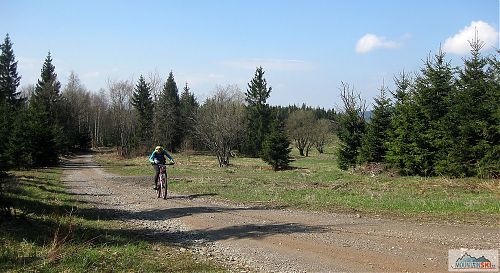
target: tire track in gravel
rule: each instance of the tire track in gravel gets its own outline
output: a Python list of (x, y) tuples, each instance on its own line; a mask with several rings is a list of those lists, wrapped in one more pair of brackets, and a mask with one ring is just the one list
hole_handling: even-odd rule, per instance
[(81, 155), (68, 161), (63, 172), (63, 179), (69, 191), (91, 204), (109, 218), (120, 220), (130, 227), (141, 230), (150, 236), (159, 236), (193, 251), (207, 259), (220, 260), (230, 265), (233, 271), (292, 272), (447, 272), (448, 250), (460, 248), (493, 249), (499, 246), (500, 234), (497, 228), (476, 226), (418, 223), (380, 218), (369, 218), (346, 214), (311, 212), (275, 208), (240, 206), (210, 199), (197, 195), (184, 195), (172, 194), (168, 200), (157, 199), (151, 187), (151, 177), (118, 177), (105, 172), (94, 163), (91, 155)]

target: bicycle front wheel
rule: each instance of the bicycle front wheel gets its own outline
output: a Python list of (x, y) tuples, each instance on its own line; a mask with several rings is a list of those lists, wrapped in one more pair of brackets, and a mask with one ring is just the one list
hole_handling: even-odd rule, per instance
[(163, 178), (162, 189), (161, 187), (162, 194), (161, 194), (163, 199), (166, 199), (167, 197), (167, 188), (168, 190), (167, 178), (165, 174), (162, 174)]

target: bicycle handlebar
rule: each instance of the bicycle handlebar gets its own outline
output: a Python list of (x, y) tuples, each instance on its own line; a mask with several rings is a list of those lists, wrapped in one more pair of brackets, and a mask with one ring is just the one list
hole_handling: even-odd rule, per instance
[[(160, 167), (172, 166), (176, 163), (167, 164), (164, 164), (156, 163), (156, 165), (158, 165)], [(154, 162), (153, 164), (155, 164)]]

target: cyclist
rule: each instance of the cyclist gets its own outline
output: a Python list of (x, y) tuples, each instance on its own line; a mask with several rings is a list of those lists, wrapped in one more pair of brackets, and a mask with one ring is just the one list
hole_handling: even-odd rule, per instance
[(174, 163), (174, 160), (172, 156), (165, 150), (164, 150), (162, 146), (157, 146), (149, 158), (149, 162), (152, 164), (155, 171), (154, 184), (154, 189), (157, 190), (158, 180), (160, 172), (160, 168), (159, 168), (158, 164), (162, 164), (165, 165), (167, 157), (170, 161), (170, 163)]

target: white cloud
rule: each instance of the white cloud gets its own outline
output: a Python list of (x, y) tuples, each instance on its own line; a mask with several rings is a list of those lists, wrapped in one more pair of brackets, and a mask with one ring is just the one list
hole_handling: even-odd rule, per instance
[(498, 41), (499, 33), (491, 26), (487, 23), (482, 21), (474, 21), (468, 26), (467, 26), (459, 32), (453, 36), (448, 38), (445, 42), (442, 49), (446, 52), (458, 54), (464, 54), (470, 52), (470, 46), (469, 41), (473, 41), (476, 31), (477, 31), (479, 39), (485, 43), (484, 49), (488, 49), (494, 47), (498, 47)]
[(400, 45), (398, 43), (394, 41), (388, 40), (384, 37), (380, 37), (376, 35), (372, 34), (367, 34), (360, 38), (356, 45), (356, 52), (361, 53), (367, 53), (375, 49), (380, 48), (385, 48), (389, 49), (396, 48)]
[(301, 71), (314, 69), (316, 67), (312, 64), (304, 61), (298, 60), (273, 59), (245, 59), (241, 60), (233, 60), (221, 62), (225, 65), (235, 68), (244, 69), (255, 70), (255, 68), (261, 66), (267, 70), (292, 71)]

